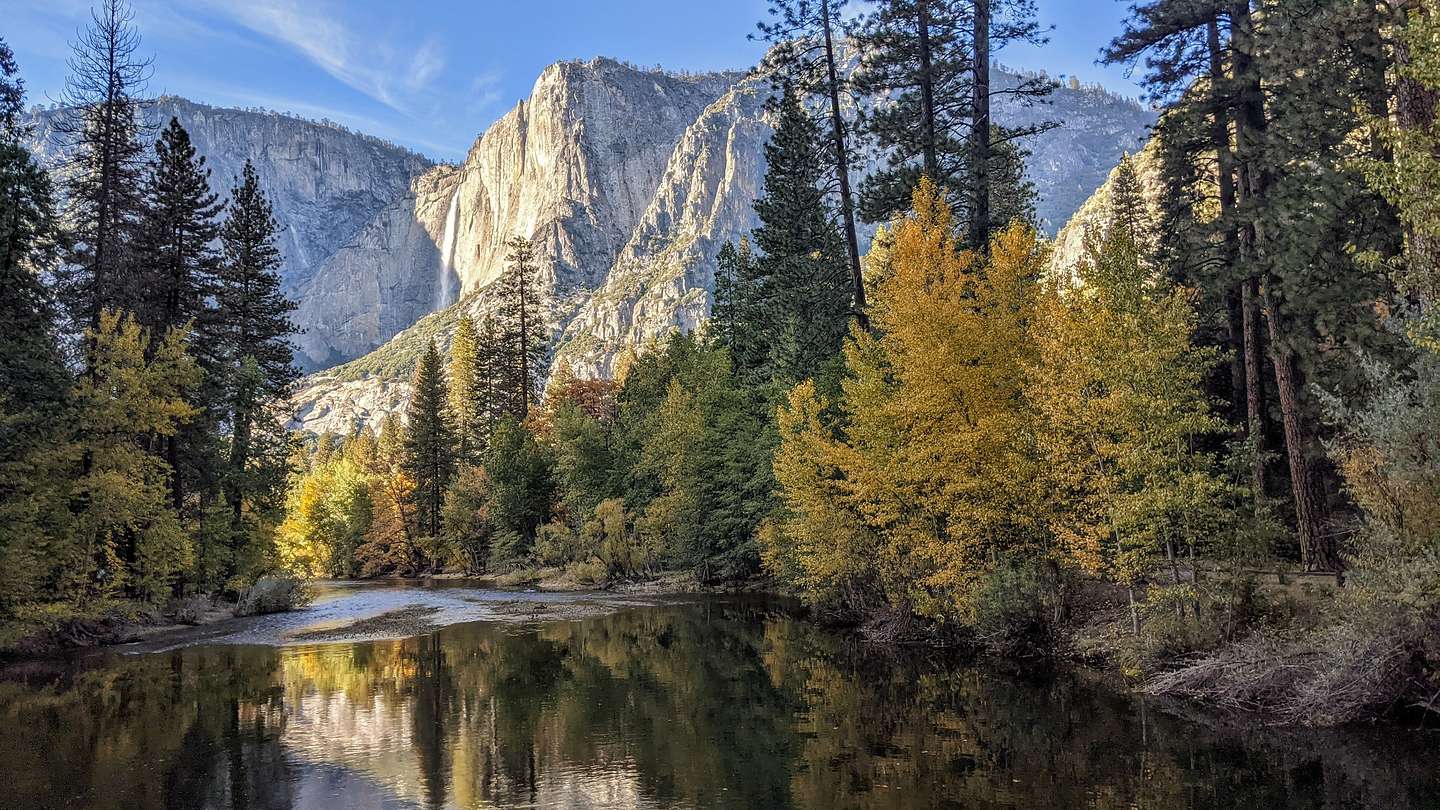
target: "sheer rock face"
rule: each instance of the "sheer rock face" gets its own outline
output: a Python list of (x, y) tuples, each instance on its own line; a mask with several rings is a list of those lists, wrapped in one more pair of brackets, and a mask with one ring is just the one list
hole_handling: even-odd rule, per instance
[[(403, 407), (408, 395), (403, 382), (415, 357), (431, 339), (445, 346), (462, 311), (481, 316), (494, 306), (488, 286), (504, 268), (503, 240), (516, 232), (541, 240), (555, 359), (582, 376), (610, 376), (622, 354), (643, 351), (673, 331), (694, 329), (709, 315), (717, 250), (757, 225), (752, 203), (762, 192), (765, 165), (763, 146), (772, 133), (764, 105), (771, 88), (764, 77), (731, 75), (685, 78), (635, 70), (607, 60), (554, 65), (541, 75), (530, 100), (519, 105), (480, 138), (458, 171), (453, 268), (463, 295), (456, 304), (421, 319), (369, 355), (311, 377), (296, 397), (296, 426), (315, 431), (347, 431)], [(1038, 212), (1047, 230), (1066, 221), (1104, 180), (1123, 152), (1139, 148), (1155, 115), (1134, 103), (1095, 88), (1060, 88), (1048, 104), (1022, 109), (1007, 96), (997, 96), (995, 115), (1003, 125), (1021, 126), (1049, 120), (1061, 125), (1029, 140), (1029, 175), (1039, 194)], [(423, 217), (434, 244), (444, 244), (443, 205), (430, 203)], [(1001, 73), (996, 86), (1020, 81), (1014, 74)], [(864, 250), (874, 227), (863, 227), (860, 239)], [(435, 270), (416, 267), (415, 274), (433, 277)]]
[[(247, 158), (253, 162), (283, 230), (280, 245), (284, 260), (281, 273), (287, 293), (298, 296), (329, 257), (357, 236), (376, 215), (405, 193), (414, 179), (432, 168), (432, 161), (398, 146), (327, 123), (309, 121), (280, 113), (212, 107), (167, 95), (145, 108), (146, 141), (152, 141), (173, 116), (185, 127), (212, 172), (212, 189), (224, 196), (235, 183)], [(55, 126), (62, 112), (51, 108), (35, 113), (35, 149), (43, 161), (63, 171), (64, 151)]]
[[(583, 376), (610, 376), (619, 357), (702, 323), (709, 311), (717, 251), (756, 226), (752, 203), (763, 192), (764, 144), (771, 134), (765, 103), (771, 89), (766, 78), (744, 74), (674, 75), (596, 59), (553, 64), (539, 76), (530, 95), (483, 133), (459, 165), (438, 165), (398, 147), (336, 127), (272, 113), (217, 109), (174, 98), (161, 99), (146, 115), (156, 123), (178, 116), (214, 169), (216, 190), (225, 191), (247, 157), (253, 159), (282, 224), (285, 290), (300, 300), (297, 362), (315, 373), (295, 399), (297, 427), (345, 432), (403, 406), (412, 361), (432, 338), (445, 346), (461, 312), (484, 313), (493, 307), (491, 284), (505, 268), (505, 241), (516, 234), (538, 240), (555, 357)], [(1137, 149), (1155, 116), (1134, 103), (1095, 89), (1059, 89), (1048, 104), (1020, 109), (1004, 94), (996, 98), (995, 119), (1006, 126), (1053, 120), (1062, 126), (1030, 139), (1029, 175), (1039, 193), (1038, 213), (1047, 231), (1068, 220), (1127, 150)], [(41, 151), (57, 152), (51, 139), (41, 112)], [(1020, 79), (1001, 70), (994, 79), (997, 88)], [(862, 250), (874, 227), (863, 227)]]
[[(1085, 261), (1088, 240), (1101, 235), (1111, 214), (1111, 202), (1114, 182), (1119, 165), (1106, 175), (1103, 183), (1078, 207), (1065, 225), (1052, 240), (1047, 272), (1051, 277), (1076, 286), (1082, 284), (1078, 273), (1080, 265)], [(1153, 222), (1158, 215), (1163, 193), (1163, 181), (1158, 153), (1159, 143), (1152, 139), (1132, 155), (1135, 170)]]
[(327, 260), (301, 294), (302, 350), (316, 366), (328, 366), (373, 351), (410, 324), (495, 280), (505, 267), (505, 241), (516, 235), (535, 239), (540, 245), (542, 286), (557, 299), (594, 289), (629, 238), (655, 194), (676, 141), (698, 114), (739, 77), (725, 74), (685, 77), (634, 69), (608, 59), (552, 64), (536, 81), (529, 100), (521, 102), (479, 137), (461, 166), (435, 168), (378, 215), (353, 241)]

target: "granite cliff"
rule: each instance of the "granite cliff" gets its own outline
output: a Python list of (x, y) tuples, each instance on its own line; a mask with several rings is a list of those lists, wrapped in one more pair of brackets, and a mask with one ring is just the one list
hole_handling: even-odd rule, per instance
[[(531, 93), (478, 137), (460, 164), (439, 164), (391, 144), (329, 124), (261, 110), (220, 109), (172, 97), (160, 98), (145, 114), (154, 125), (178, 117), (214, 170), (217, 189), (223, 192), (246, 158), (254, 161), (282, 224), (285, 289), (298, 300), (297, 360), (311, 374), (295, 398), (297, 427), (344, 432), (402, 406), (407, 393), (404, 381), (417, 353), (430, 338), (446, 343), (461, 312), (482, 313), (493, 306), (489, 286), (504, 268), (505, 240), (519, 234), (538, 241), (555, 357), (582, 375), (609, 376), (622, 353), (640, 350), (674, 330), (695, 328), (708, 314), (717, 250), (755, 227), (752, 201), (763, 191), (764, 145), (771, 132), (766, 106), (768, 79), (744, 73), (676, 74), (599, 59), (551, 64), (537, 79)], [(1029, 175), (1039, 192), (1038, 214), (1047, 231), (1068, 220), (1105, 178), (1122, 153), (1140, 148), (1154, 114), (1135, 103), (1096, 88), (1060, 87), (1046, 105), (1021, 109), (999, 97), (995, 114), (1001, 124), (1023, 125), (1049, 119), (1061, 125), (1030, 139)], [(37, 113), (37, 151), (58, 162), (50, 110)], [(997, 67), (995, 84), (1018, 81), (1019, 75)], [(862, 231), (862, 248), (874, 227)]]

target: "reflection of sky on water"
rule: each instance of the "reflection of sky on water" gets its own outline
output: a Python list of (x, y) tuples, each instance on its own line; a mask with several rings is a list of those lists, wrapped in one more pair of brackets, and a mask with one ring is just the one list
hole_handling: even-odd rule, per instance
[[(401, 640), (280, 646), (211, 644), (146, 655), (91, 656), (48, 677), (0, 678), (0, 808), (121, 810), (398, 808), (804, 808), (1017, 807), (1038, 808), (1423, 807), (1431, 805), (1440, 780), (1433, 768), (1440, 740), (1392, 729), (1313, 732), (1183, 722), (1128, 694), (1097, 687), (1079, 673), (1041, 680), (1001, 673), (930, 651), (867, 646), (792, 618), (774, 603), (710, 598), (605, 612), (574, 620), (464, 624)], [(461, 587), (415, 595), (384, 587), (357, 589), (345, 610), (324, 600), (306, 622), (384, 613), (404, 599), (434, 604), (474, 595)]]
[[(162, 652), (199, 643), (276, 645), (403, 638), (445, 626), (478, 621), (520, 623), (548, 619), (554, 614), (566, 619), (585, 618), (623, 609), (656, 605), (657, 600), (602, 592), (543, 592), (471, 587), (462, 581), (442, 582), (423, 588), (406, 585), (337, 582), (320, 584), (315, 601), (303, 610), (232, 620), (167, 636), (154, 642), (131, 645), (128, 652)], [(407, 610), (418, 610), (424, 614), (410, 622), (392, 623), (376, 628), (347, 629), (349, 625)]]

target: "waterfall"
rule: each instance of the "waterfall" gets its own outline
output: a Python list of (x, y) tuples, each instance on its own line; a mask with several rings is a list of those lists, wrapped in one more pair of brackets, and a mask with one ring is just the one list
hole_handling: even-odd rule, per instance
[(453, 300), (453, 286), (452, 281), (455, 277), (453, 265), (457, 223), (459, 210), (459, 190), (458, 185), (451, 197), (440, 247), (439, 277), (436, 286), (436, 310), (442, 309)]

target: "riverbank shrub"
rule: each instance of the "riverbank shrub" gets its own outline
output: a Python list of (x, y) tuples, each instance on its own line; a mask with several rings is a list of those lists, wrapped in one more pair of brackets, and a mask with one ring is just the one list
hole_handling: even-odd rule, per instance
[(977, 591), (973, 615), (968, 623), (976, 643), (989, 652), (1009, 657), (1024, 658), (1046, 658), (1054, 656), (1061, 646), (1065, 624), (1069, 617), (1075, 583), (1073, 574), (1053, 561), (1016, 559), (1006, 559), (990, 570)]
[(313, 600), (313, 588), (307, 580), (288, 575), (268, 575), (261, 577), (242, 594), (235, 610), (236, 616), (250, 616), (291, 611), (307, 605)]

